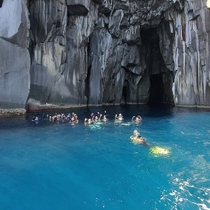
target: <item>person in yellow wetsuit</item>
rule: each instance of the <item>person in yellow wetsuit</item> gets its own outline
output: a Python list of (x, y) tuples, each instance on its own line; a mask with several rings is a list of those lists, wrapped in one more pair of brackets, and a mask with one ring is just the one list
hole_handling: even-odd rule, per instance
[(169, 149), (158, 146), (153, 146), (148, 144), (144, 138), (142, 137), (138, 131), (139, 130), (135, 130), (134, 129), (133, 134), (130, 138), (132, 142), (132, 143), (136, 144), (140, 144), (144, 146), (149, 147), (150, 153), (157, 157), (160, 156), (166, 156), (170, 155), (170, 151)]
[(147, 142), (145, 140), (140, 134), (138, 130), (134, 130), (133, 133), (132, 137), (131, 135), (130, 137), (131, 141), (135, 144), (141, 144), (145, 146), (149, 146)]

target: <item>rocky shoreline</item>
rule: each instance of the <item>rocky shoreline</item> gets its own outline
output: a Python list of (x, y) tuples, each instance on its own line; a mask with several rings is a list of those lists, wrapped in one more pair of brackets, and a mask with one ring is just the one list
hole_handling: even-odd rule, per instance
[[(31, 106), (30, 109), (0, 109), (0, 117), (4, 117), (17, 116), (24, 115), (28, 112), (38, 111), (51, 110), (60, 110), (69, 109), (87, 107), (84, 105), (79, 105), (77, 106)], [(188, 105), (177, 105), (176, 107), (182, 108), (180, 107), (187, 108), (191, 108), (206, 109), (210, 109), (210, 106), (200, 106), (196, 105), (192, 106)], [(112, 106), (109, 104), (104, 104), (100, 105), (88, 105), (88, 107), (101, 106)], [(146, 104), (133, 103), (129, 103), (126, 105), (144, 105)], [(126, 104), (111, 104), (114, 106), (124, 105)], [(175, 106), (172, 104), (167, 104), (173, 106)]]
[(16, 116), (25, 115), (26, 114), (26, 110), (24, 109), (0, 109), (0, 117), (5, 117)]

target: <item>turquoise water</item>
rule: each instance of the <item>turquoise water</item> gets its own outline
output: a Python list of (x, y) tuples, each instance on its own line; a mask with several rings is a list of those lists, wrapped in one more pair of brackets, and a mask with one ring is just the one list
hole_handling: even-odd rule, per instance
[[(89, 210), (99, 209), (122, 210), (152, 210), (156, 209), (161, 210), (185, 210), (210, 209), (210, 110), (180, 108), (137, 106), (115, 106), (84, 109), (78, 109), (72, 110), (79, 116), (80, 121), (78, 125), (60, 124), (48, 122), (42, 113), (35, 113), (22, 117), (9, 118), (5, 119), (0, 118), (0, 209), (26, 210), (64, 210), (68, 209), (78, 210), (82, 209)], [(138, 129), (149, 144), (166, 148), (170, 150), (170, 156), (154, 156), (147, 147), (132, 144), (129, 138), (134, 129)], [(95, 127), (83, 126), (83, 119), (91, 113), (106, 110), (108, 114), (109, 122)], [(121, 112), (125, 117), (124, 123), (113, 123), (114, 114)], [(132, 115), (142, 115), (143, 121), (140, 125), (130, 123)], [(36, 115), (42, 118), (38, 124), (31, 122), (32, 115)], [(66, 110), (66, 114), (73, 111)]]

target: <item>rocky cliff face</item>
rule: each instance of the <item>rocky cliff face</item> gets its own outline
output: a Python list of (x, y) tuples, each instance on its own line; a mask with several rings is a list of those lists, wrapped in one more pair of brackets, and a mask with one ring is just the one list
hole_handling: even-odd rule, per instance
[(210, 65), (208, 58), (210, 45), (210, 12), (207, 7), (207, 0), (150, 0), (146, 1), (140, 0), (83, 0), (3, 0), (0, 6), (0, 44), (1, 48), (0, 55), (0, 104), (1, 108), (10, 107), (15, 108), (27, 106), (31, 109), (50, 106), (62, 107), (89, 105), (131, 103), (171, 103), (176, 105), (199, 106), (210, 106), (210, 75), (209, 71)]
[(29, 93), (30, 83), (30, 76), (29, 72), (30, 66), (30, 57), (28, 49), (29, 37), (30, 22), (28, 16), (28, 11), (26, 5), (24, 1), (19, 1), (5, 0), (0, 2), (0, 108), (21, 108), (25, 107), (26, 101)]

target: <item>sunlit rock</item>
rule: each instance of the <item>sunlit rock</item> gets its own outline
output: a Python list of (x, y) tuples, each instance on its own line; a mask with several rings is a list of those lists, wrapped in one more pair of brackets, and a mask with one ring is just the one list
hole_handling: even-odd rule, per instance
[(5, 49), (0, 51), (0, 76), (1, 74), (0, 81), (0, 108), (25, 108), (25, 104), (29, 93), (30, 83), (29, 84), (30, 78), (29, 72), (30, 64), (30, 59), (28, 50), (20, 47), (11, 43), (0, 38), (0, 43), (1, 49)]
[(207, 0), (206, 5), (209, 10), (210, 8), (210, 0)]
[(29, 37), (29, 31), (30, 23), (28, 17), (28, 11), (26, 5), (24, 1), (16, 0), (4, 0), (1, 6), (0, 11), (0, 76), (0, 108), (25, 108), (26, 101), (29, 93), (30, 83), (30, 58), (28, 49)]
[[(150, 0), (146, 1), (140, 0), (115, 0), (47, 0), (21, 1), (20, 5), (18, 1), (4, 0), (0, 8), (0, 36), (2, 40), (18, 46), (26, 50), (29, 48), (31, 61), (30, 68), (30, 89), (27, 104), (39, 106), (55, 105), (59, 107), (71, 106), (131, 103), (168, 103), (180, 106), (210, 106), (210, 62), (209, 58), (210, 46), (210, 21), (209, 1), (197, 0)], [(29, 38), (29, 25), (26, 4), (30, 13), (30, 41)], [(13, 55), (14, 60), (20, 58)], [(24, 61), (28, 62), (28, 56)], [(6, 68), (11, 67), (8, 63)]]
[(28, 17), (28, 11), (26, 5), (23, 0), (4, 0), (3, 3), (2, 8), (0, 8), (0, 37), (12, 43), (24, 48), (28, 47), (29, 39), (29, 33), (30, 23)]

